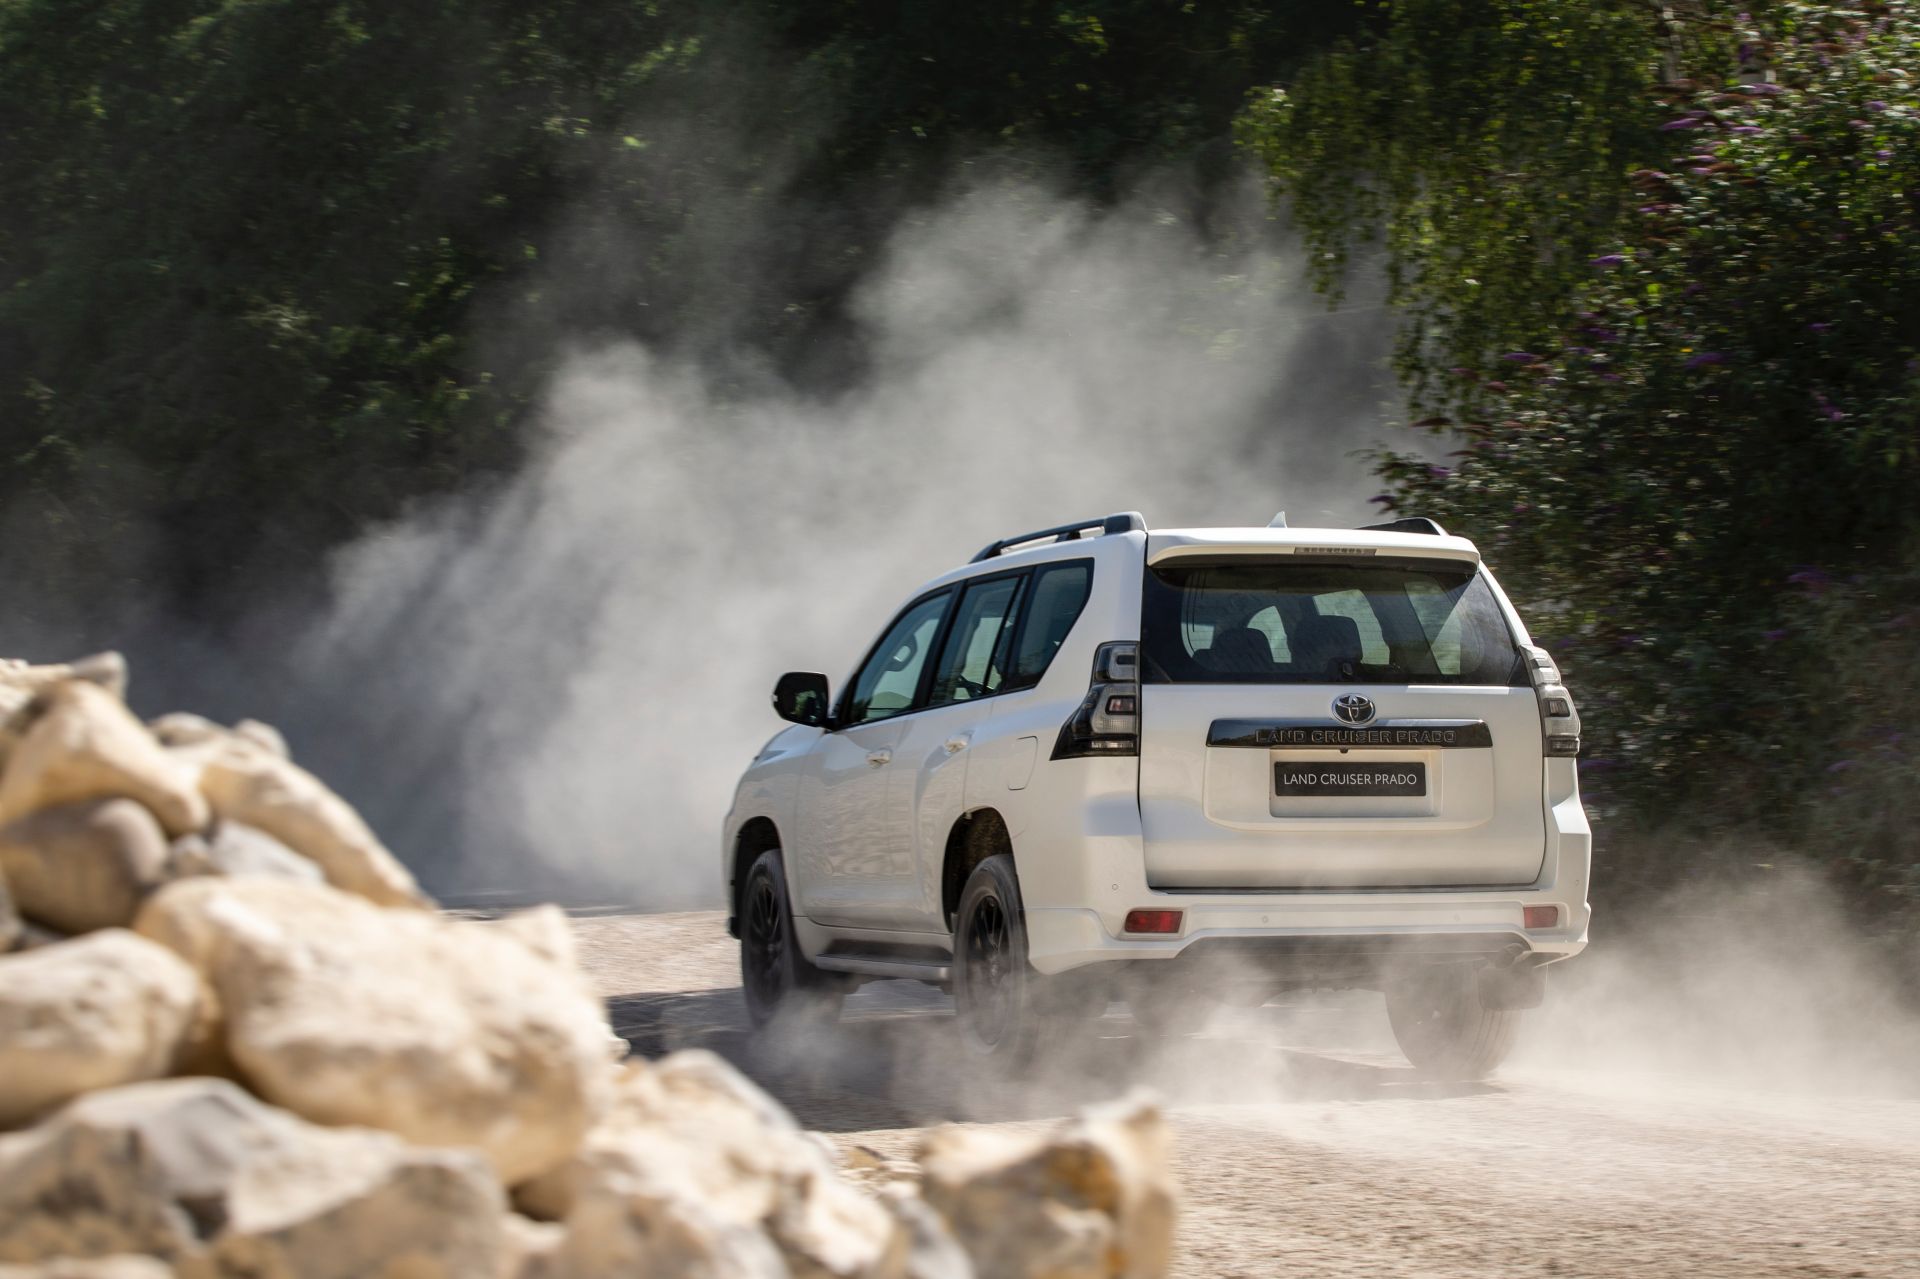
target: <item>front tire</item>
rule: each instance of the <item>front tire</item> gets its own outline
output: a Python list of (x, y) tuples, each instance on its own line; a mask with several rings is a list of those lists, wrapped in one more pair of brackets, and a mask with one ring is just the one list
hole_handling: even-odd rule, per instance
[(837, 1019), (844, 993), (838, 984), (817, 969), (801, 953), (794, 930), (782, 858), (778, 848), (763, 852), (749, 870), (741, 895), (740, 949), (743, 992), (750, 1021), (756, 1030), (778, 1022), (828, 1022)]
[(976, 1059), (1019, 1065), (1036, 1056), (1042, 1028), (1037, 999), (1042, 978), (1029, 967), (1024, 913), (1011, 854), (999, 853), (978, 863), (964, 886), (956, 914), (953, 983), (956, 1018), (964, 1047)]
[(1409, 1062), (1425, 1073), (1449, 1080), (1477, 1081), (1491, 1074), (1511, 1052), (1519, 1026), (1520, 1011), (1487, 1009), (1481, 1001), (1477, 971), (1468, 965), (1434, 966), (1391, 985), (1386, 992), (1387, 1011), (1395, 1038)]

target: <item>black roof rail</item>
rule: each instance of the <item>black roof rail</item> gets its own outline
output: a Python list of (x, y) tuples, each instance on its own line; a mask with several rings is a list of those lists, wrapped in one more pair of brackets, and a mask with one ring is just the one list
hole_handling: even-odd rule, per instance
[(1361, 526), (1355, 531), (1374, 531), (1404, 533), (1439, 536), (1448, 536), (1446, 530), (1435, 520), (1422, 516), (1413, 516), (1382, 523)]
[(1016, 546), (1049, 538), (1062, 542), (1077, 539), (1096, 529), (1096, 536), (1146, 530), (1144, 516), (1138, 512), (1126, 512), (1109, 515), (1102, 518), (1073, 523), (1021, 534), (990, 543), (972, 558), (971, 563), (978, 563), (995, 557)]

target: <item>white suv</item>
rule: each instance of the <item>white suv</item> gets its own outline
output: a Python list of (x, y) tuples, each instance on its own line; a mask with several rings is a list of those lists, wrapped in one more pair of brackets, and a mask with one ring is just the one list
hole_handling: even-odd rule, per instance
[(1586, 946), (1590, 833), (1577, 788), (1579, 717), (1550, 657), (1537, 647), (1472, 544), (1420, 518), (1352, 530), (1271, 527), (1149, 531), (1134, 513), (1007, 538), (926, 585), (886, 626), (837, 698), (819, 673), (782, 676), (773, 704), (794, 725), (771, 739), (742, 777), (724, 827), (723, 867), (752, 1017), (836, 1011), (842, 994), (866, 979), (915, 978), (952, 989), (964, 1044), (981, 1056), (1025, 1058), (1046, 1028), (1126, 998), (1141, 1027), (1166, 1034), (1192, 1027), (1218, 1000), (1257, 1004), (1287, 989), (1347, 987), (1385, 990), (1394, 1033), (1412, 1063), (1462, 1078), (1489, 1072), (1509, 1049), (1519, 1012), (1541, 1001), (1545, 966)]

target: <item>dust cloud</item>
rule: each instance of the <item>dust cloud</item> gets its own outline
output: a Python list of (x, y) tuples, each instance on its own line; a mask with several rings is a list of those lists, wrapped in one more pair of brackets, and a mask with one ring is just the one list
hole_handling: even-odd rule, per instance
[(552, 383), (533, 462), (505, 490), (434, 506), (343, 551), (331, 566), (337, 606), (299, 645), (295, 664), (325, 687), (351, 662), (373, 689), (359, 731), (392, 760), (354, 780), (359, 797), (433, 886), (452, 896), (570, 891), (658, 909), (718, 900), (718, 830), (734, 780), (777, 724), (766, 701), (780, 671), (817, 668), (838, 683), (894, 606), (928, 577), (963, 562), (983, 543), (1022, 529), (1138, 508), (1155, 524), (1261, 522), (1286, 507), (1295, 523), (1364, 521), (1374, 486), (1353, 451), (1381, 439), (1394, 392), (1382, 360), (1391, 317), (1363, 301), (1332, 315), (1312, 293), (1252, 187), (1236, 226), (1203, 235), (1150, 197), (1104, 213), (1024, 183), (982, 183), (901, 224), (854, 302), (866, 374), (842, 393), (815, 395), (626, 342), (574, 349)]

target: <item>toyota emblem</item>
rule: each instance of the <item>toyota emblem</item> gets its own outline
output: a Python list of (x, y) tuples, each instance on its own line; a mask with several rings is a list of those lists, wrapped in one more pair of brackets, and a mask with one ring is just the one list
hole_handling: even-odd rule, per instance
[(1332, 712), (1337, 719), (1346, 724), (1353, 725), (1364, 725), (1369, 723), (1375, 718), (1377, 711), (1374, 702), (1366, 696), (1351, 693), (1336, 697), (1332, 703)]

